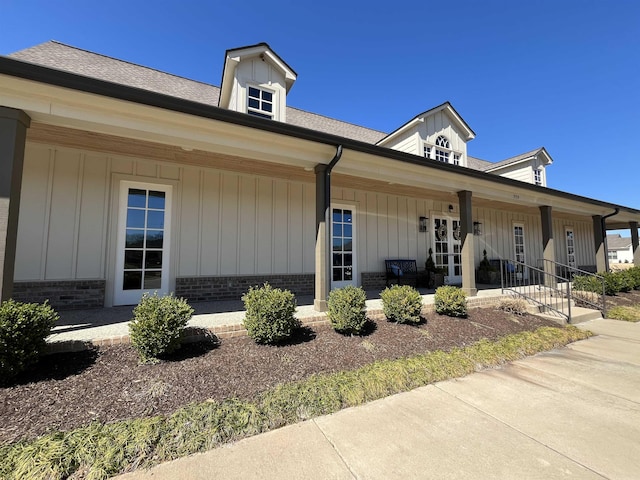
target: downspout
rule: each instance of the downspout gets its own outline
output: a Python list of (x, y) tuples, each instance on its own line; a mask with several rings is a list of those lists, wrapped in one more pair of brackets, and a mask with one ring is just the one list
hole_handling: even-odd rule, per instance
[(608, 250), (606, 230), (606, 219), (614, 216), (619, 213), (620, 209), (616, 207), (614, 211), (607, 215), (601, 217), (601, 227), (603, 234), (603, 238), (605, 254), (605, 263), (606, 271), (609, 272), (610, 270), (608, 254)]
[(331, 198), (331, 174), (333, 169), (341, 158), (343, 150), (342, 143), (336, 147), (336, 153), (324, 172), (325, 180), (324, 204), (325, 218), (326, 250), (326, 264), (325, 268), (326, 282), (326, 291), (327, 293), (331, 291), (332, 268), (332, 259), (331, 255), (332, 251), (331, 230), (331, 214), (330, 210)]

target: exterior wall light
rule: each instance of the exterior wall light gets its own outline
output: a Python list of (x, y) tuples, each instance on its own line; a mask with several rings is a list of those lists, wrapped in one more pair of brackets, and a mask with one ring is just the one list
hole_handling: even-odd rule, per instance
[(477, 221), (475, 222), (473, 222), (474, 235), (477, 236), (481, 236), (482, 234), (482, 223)]
[(422, 216), (420, 217), (419, 218), (419, 232), (427, 232), (428, 221), (428, 217), (424, 217)]

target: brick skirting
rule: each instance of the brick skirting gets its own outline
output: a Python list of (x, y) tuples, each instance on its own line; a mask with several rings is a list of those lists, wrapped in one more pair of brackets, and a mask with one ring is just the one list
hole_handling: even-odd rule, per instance
[(361, 284), (363, 289), (368, 291), (371, 290), (383, 290), (386, 286), (386, 272), (361, 272)]
[(275, 288), (288, 289), (297, 296), (302, 295), (314, 295), (315, 274), (278, 274), (272, 275), (231, 276), (207, 277), (176, 277), (175, 295), (193, 302), (202, 301), (227, 300), (239, 300), (252, 286), (261, 285), (267, 282)]
[(16, 301), (34, 303), (41, 303), (48, 299), (50, 305), (57, 309), (71, 309), (100, 308), (104, 307), (105, 293), (105, 280), (65, 280), (63, 281), (40, 281), (14, 282), (12, 298)]

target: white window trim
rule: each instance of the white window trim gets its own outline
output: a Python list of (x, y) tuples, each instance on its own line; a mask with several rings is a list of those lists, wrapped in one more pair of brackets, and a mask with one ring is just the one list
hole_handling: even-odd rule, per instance
[[(250, 112), (255, 112), (256, 116), (263, 118), (267, 118), (274, 120), (278, 120), (278, 112), (277, 108), (278, 104), (278, 100), (277, 91), (260, 84), (250, 83), (245, 84), (245, 96), (246, 114), (254, 114)], [(253, 88), (273, 94), (271, 103), (272, 107), (272, 113), (258, 108), (249, 107), (249, 88)]]
[(357, 247), (357, 223), (358, 205), (345, 203), (335, 203), (331, 202), (330, 209), (330, 220), (331, 255), (328, 261), (331, 266), (331, 272), (330, 276), (331, 282), (331, 288), (339, 288), (346, 285), (348, 281), (338, 282), (333, 281), (333, 229), (333, 209), (336, 208), (344, 210), (352, 210), (352, 277), (351, 284), (357, 287), (360, 286), (357, 261), (358, 256)]
[[(575, 232), (573, 227), (565, 227), (565, 247), (567, 258), (567, 265), (576, 268), (577, 264), (576, 245), (576, 239)], [(568, 233), (571, 232), (573, 236), (573, 265), (571, 264), (570, 257), (568, 239)]]
[[(134, 292), (147, 291), (151, 293), (155, 290), (160, 294), (168, 294), (172, 286), (171, 277), (171, 250), (172, 236), (171, 223), (173, 211), (173, 185), (150, 182), (145, 182), (125, 180), (120, 180), (118, 191), (118, 200), (117, 233), (115, 259), (115, 274), (113, 292), (113, 305), (122, 305), (138, 303), (140, 294)], [(123, 269), (125, 248), (127, 208), (127, 196), (129, 188), (151, 189), (165, 192), (165, 215), (164, 224), (165, 240), (163, 246), (162, 282), (160, 289), (123, 291)]]
[[(513, 222), (512, 227), (512, 243), (514, 258), (514, 260), (519, 261), (526, 265), (527, 263), (527, 257), (526, 234), (526, 225), (521, 222)], [(520, 226), (522, 229), (522, 238), (523, 256), (522, 260), (518, 260), (516, 249), (516, 241), (515, 228)], [(523, 271), (525, 272), (517, 272), (522, 274), (525, 279), (528, 273), (529, 272)]]
[(543, 171), (544, 170), (540, 167), (533, 169), (533, 183), (536, 185), (540, 186), (544, 186)]

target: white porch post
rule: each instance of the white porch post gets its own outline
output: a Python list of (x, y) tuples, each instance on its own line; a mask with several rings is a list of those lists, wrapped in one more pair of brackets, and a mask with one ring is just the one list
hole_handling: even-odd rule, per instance
[(30, 125), (30, 117), (22, 111), (5, 107), (0, 107), (0, 263), (0, 301), (8, 300), (12, 296), (13, 288), (18, 222), (26, 137), (26, 132)]

